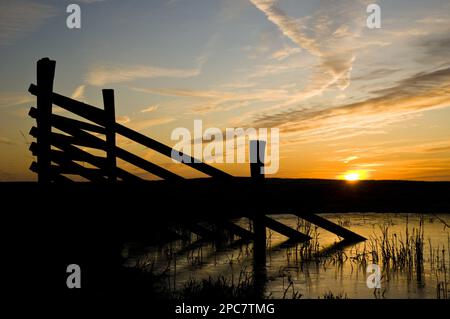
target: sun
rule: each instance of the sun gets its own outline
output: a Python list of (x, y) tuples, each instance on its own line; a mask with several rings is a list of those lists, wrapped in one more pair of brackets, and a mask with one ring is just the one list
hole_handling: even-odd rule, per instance
[(368, 176), (368, 172), (365, 170), (350, 170), (338, 176), (338, 178), (349, 182), (355, 182), (366, 179)]
[(361, 178), (360, 174), (356, 173), (349, 173), (344, 175), (344, 179), (347, 181), (359, 181)]

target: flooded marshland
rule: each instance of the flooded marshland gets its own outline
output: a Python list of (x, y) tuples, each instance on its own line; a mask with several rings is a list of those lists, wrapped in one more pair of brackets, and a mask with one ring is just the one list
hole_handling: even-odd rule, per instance
[[(186, 238), (163, 245), (148, 245), (129, 243), (124, 249), (123, 254), (126, 259), (125, 266), (139, 269), (163, 277), (162, 283), (167, 291), (177, 292), (203, 279), (212, 280), (220, 280), (229, 285), (238, 286), (251, 282), (255, 276), (262, 276), (264, 284), (263, 295), (267, 298), (411, 298), (450, 298), (450, 227), (450, 215), (441, 214), (404, 214), (348, 213), (346, 214), (319, 214), (324, 217), (367, 238), (367, 240), (359, 243), (346, 243), (333, 234), (292, 215), (272, 215), (271, 217), (310, 236), (313, 239), (305, 243), (291, 243), (284, 236), (267, 229), (267, 255), (264, 275), (254, 275), (253, 245), (251, 241), (247, 242), (231, 235), (221, 242), (207, 241), (182, 229), (174, 229)], [(367, 272), (367, 267), (372, 264), (378, 265), (381, 272), (381, 287), (376, 289), (367, 287), (367, 278), (371, 273)], [(252, 225), (247, 218), (233, 221), (244, 228), (251, 230)]]

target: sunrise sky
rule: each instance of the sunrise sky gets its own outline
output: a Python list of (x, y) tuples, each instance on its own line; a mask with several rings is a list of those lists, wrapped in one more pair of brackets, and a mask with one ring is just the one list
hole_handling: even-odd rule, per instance
[[(28, 84), (35, 83), (35, 62), (47, 56), (56, 61), (55, 92), (102, 107), (101, 88), (115, 89), (117, 121), (171, 146), (177, 143), (169, 138), (175, 127), (193, 128), (194, 119), (202, 119), (205, 128), (260, 127), (280, 129), (280, 170), (274, 177), (311, 178), (343, 178), (347, 176), (372, 179), (450, 180), (450, 0), (388, 0), (376, 2), (381, 6), (382, 29), (366, 28), (366, 6), (374, 1), (352, 0), (317, 1), (283, 0), (151, 0), (6, 1), (0, 0), (0, 180), (35, 180), (28, 168), (33, 159), (27, 145), (33, 138), (27, 134), (34, 121), (27, 117), (29, 107), (35, 104), (35, 98), (27, 93)], [(120, 143), (144, 157), (189, 177), (200, 176), (146, 150), (119, 138)], [(82, 28), (77, 31), (66, 28), (66, 5), (77, 2), (81, 7)], [(248, 175), (248, 165), (229, 164), (217, 166), (235, 175)]]

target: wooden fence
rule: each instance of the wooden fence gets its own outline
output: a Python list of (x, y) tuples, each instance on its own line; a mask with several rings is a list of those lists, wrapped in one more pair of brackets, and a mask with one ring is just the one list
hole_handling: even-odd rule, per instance
[[(181, 179), (182, 177), (162, 167), (140, 157), (116, 145), (116, 135), (120, 135), (171, 158), (172, 148), (116, 122), (115, 115), (114, 91), (110, 89), (102, 89), (104, 109), (83, 103), (53, 92), (53, 83), (55, 71), (55, 61), (45, 58), (38, 61), (37, 66), (37, 85), (32, 84), (29, 88), (29, 92), (37, 97), (37, 107), (30, 109), (29, 115), (36, 120), (36, 126), (31, 129), (30, 134), (38, 140), (31, 144), (30, 150), (37, 156), (37, 162), (33, 162), (31, 170), (38, 174), (39, 183), (62, 182), (70, 182), (64, 174), (74, 174), (79, 175), (93, 182), (114, 182), (119, 179), (125, 181), (139, 181), (141, 178), (118, 167), (117, 158), (122, 160), (164, 179), (171, 180)], [(211, 177), (223, 179), (230, 178), (229, 174), (195, 159), (185, 154), (179, 154), (188, 160), (185, 164)], [(53, 104), (90, 122), (81, 121), (55, 114), (51, 111)], [(100, 157), (85, 151), (78, 146), (101, 150), (106, 152), (106, 157)], [(82, 161), (90, 164), (95, 168), (86, 168), (75, 162)], [(53, 127), (66, 134), (52, 132)], [(100, 133), (105, 139), (98, 137)]]
[[(37, 61), (37, 85), (30, 84), (29, 92), (37, 97), (37, 106), (30, 109), (29, 114), (36, 122), (29, 133), (37, 140), (30, 144), (30, 150), (37, 159), (29, 168), (38, 175), (38, 183), (45, 185), (56, 183), (70, 183), (75, 182), (66, 175), (78, 175), (93, 183), (140, 182), (144, 179), (117, 166), (117, 159), (122, 160), (166, 180), (180, 180), (182, 177), (160, 166), (117, 146), (116, 137), (119, 135), (168, 157), (172, 155), (172, 148), (116, 122), (115, 111), (114, 91), (110, 89), (103, 89), (103, 109), (83, 103), (53, 92), (53, 84), (55, 73), (55, 62), (47, 58)], [(258, 154), (264, 154), (265, 141), (250, 141), (250, 154), (257, 156), (256, 160), (251, 158), (250, 170), (255, 192), (255, 198), (260, 198), (253, 206), (253, 211), (243, 215), (253, 220), (254, 229), (252, 233), (226, 220), (217, 221), (221, 226), (242, 237), (250, 237), (255, 240), (255, 258), (264, 262), (266, 245), (266, 226), (294, 240), (301, 241), (309, 241), (310, 237), (279, 222), (265, 215), (261, 195), (264, 191), (264, 176), (261, 172), (265, 161)], [(364, 240), (364, 238), (317, 215), (301, 215), (299, 216), (346, 239), (355, 241)], [(188, 160), (185, 164), (213, 178), (223, 180), (234, 180), (233, 176), (180, 152), (181, 157)], [(53, 104), (81, 118), (80, 120), (56, 114), (52, 111)], [(198, 225), (188, 225), (195, 232), (207, 237), (208, 231)], [(82, 148), (87, 148), (103, 151), (107, 156), (99, 156)], [(90, 163), (89, 168), (79, 163)], [(57, 134), (53, 129), (63, 132)]]

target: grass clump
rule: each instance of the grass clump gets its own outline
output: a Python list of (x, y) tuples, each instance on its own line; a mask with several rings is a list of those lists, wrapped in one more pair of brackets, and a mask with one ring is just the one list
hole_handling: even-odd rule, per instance
[[(348, 294), (344, 293), (335, 294), (331, 291), (324, 293), (322, 297), (324, 299), (348, 299), (347, 295)], [(318, 299), (321, 299), (319, 295)]]
[(172, 298), (176, 299), (191, 300), (207, 300), (216, 299), (220, 300), (227, 299), (259, 298), (261, 297), (255, 288), (252, 277), (246, 276), (242, 278), (235, 283), (223, 276), (220, 276), (216, 278), (209, 276), (208, 279), (199, 280), (191, 279), (182, 286), (182, 288), (172, 293)]

